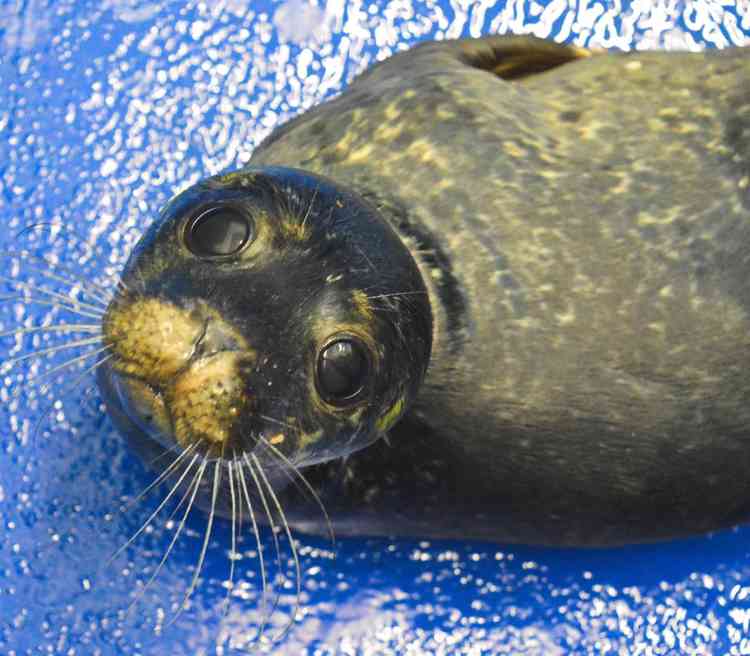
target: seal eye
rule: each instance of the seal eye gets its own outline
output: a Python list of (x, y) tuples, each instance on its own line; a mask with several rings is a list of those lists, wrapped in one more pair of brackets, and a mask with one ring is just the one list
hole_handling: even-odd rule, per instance
[(205, 258), (225, 257), (236, 254), (250, 241), (252, 234), (252, 224), (251, 219), (238, 209), (230, 206), (218, 206), (207, 210), (197, 216), (188, 224), (186, 232), (186, 245), (195, 255)]
[(369, 368), (369, 364), (365, 348), (355, 337), (342, 337), (328, 343), (321, 351), (318, 356), (316, 377), (318, 390), (322, 397), (328, 402), (335, 405), (342, 405), (350, 403), (356, 400), (364, 388)]

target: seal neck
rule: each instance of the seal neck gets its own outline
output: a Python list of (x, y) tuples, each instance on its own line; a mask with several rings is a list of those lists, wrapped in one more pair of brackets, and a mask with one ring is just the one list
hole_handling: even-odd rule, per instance
[(469, 317), (468, 306), (459, 281), (454, 274), (450, 254), (442, 245), (441, 240), (429, 230), (407, 206), (397, 198), (374, 190), (367, 185), (354, 183), (352, 187), (361, 198), (372, 205), (397, 234), (417, 265), (428, 293), (433, 320), (432, 351), (434, 360), (447, 363), (458, 356), (463, 349), (469, 330)]

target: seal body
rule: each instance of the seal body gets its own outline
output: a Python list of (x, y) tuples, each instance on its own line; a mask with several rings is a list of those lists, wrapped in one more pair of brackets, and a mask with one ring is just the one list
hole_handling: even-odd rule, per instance
[[(716, 529), (744, 521), (750, 515), (750, 52), (600, 54), (515, 36), (424, 44), (371, 68), (343, 94), (278, 128), (254, 153), (247, 172), (293, 166), (348, 189), (397, 234), (419, 269), (432, 315), (429, 365), (421, 336), (411, 356), (428, 367), (384, 400), (370, 422), (373, 438), (347, 450), (337, 437), (321, 458), (295, 459), (294, 447), (284, 454), (299, 469), (325, 506), (337, 534), (457, 537), (584, 546), (651, 541)], [(326, 530), (323, 516), (303, 490), (275, 481), (278, 495), (290, 524), (303, 531)], [(106, 373), (100, 379), (115, 418), (131, 400), (117, 399)], [(388, 294), (421, 292), (414, 281), (393, 282)], [(405, 416), (389, 430), (372, 430), (372, 421)], [(139, 432), (127, 419), (117, 421), (126, 432)]]

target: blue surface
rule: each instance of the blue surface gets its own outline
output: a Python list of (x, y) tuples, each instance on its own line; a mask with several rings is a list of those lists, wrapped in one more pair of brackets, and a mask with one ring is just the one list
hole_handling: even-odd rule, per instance
[[(722, 2), (609, 3), (513, 3), (438, 1), (285, 3), (233, 0), (186, 4), (121, 0), (89, 2), (0, 2), (0, 209), (4, 247), (58, 258), (56, 274), (106, 284), (166, 198), (199, 178), (241, 164), (271, 127), (337, 91), (367, 64), (420, 39), (511, 31), (550, 35), (582, 44), (626, 48), (727, 46), (749, 41), (750, 6), (722, 7)], [(750, 529), (668, 544), (601, 551), (553, 550), (455, 542), (348, 540), (339, 542), (335, 560), (326, 541), (299, 536), (304, 580), (303, 603), (294, 628), (282, 644), (252, 644), (247, 651), (298, 654), (381, 654), (750, 653)], [(111, 563), (107, 562), (159, 505), (159, 493), (121, 511), (122, 501), (135, 497), (153, 478), (128, 451), (103, 414), (90, 372), (73, 385), (94, 358), (53, 381), (46, 395), (39, 381), (23, 387), (24, 380), (85, 351), (71, 348), (50, 359), (24, 361), (2, 375), (0, 387), (0, 654), (225, 654), (249, 643), (259, 618), (259, 587), (253, 539), (245, 535), (228, 611), (223, 613), (231, 543), (228, 524), (220, 522), (209, 552), (201, 584), (187, 609), (169, 626), (187, 588), (200, 548), (205, 520), (197, 513), (155, 582), (130, 613), (134, 592), (150, 577), (175, 533), (167, 513)], [(76, 317), (43, 305), (6, 301), (0, 309), (1, 331), (46, 320), (75, 321)], [(30, 259), (0, 259), (1, 295), (19, 294), (19, 285), (45, 283)], [(12, 357), (67, 341), (63, 335), (43, 333), (3, 339), (0, 348)], [(282, 628), (294, 604), (294, 586), (288, 582), (271, 625)], [(11, 240), (18, 228), (38, 221), (64, 223), (70, 231), (33, 231)], [(55, 290), (69, 294), (63, 282), (45, 279)]]

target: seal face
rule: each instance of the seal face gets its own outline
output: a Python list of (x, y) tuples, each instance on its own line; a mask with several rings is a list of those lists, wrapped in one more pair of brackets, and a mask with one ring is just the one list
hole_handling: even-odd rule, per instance
[(136, 429), (166, 450), (194, 449), (210, 458), (229, 459), (252, 453), (263, 463), (271, 447), (296, 467), (343, 456), (370, 444), (394, 424), (415, 395), (428, 365), (431, 341), (431, 313), (421, 275), (400, 239), (366, 202), (321, 177), (291, 169), (268, 168), (209, 178), (173, 198), (137, 247), (124, 271), (122, 289), (107, 308), (103, 324), (104, 340), (114, 354), (98, 377), (108, 403), (117, 410), (126, 431)]

